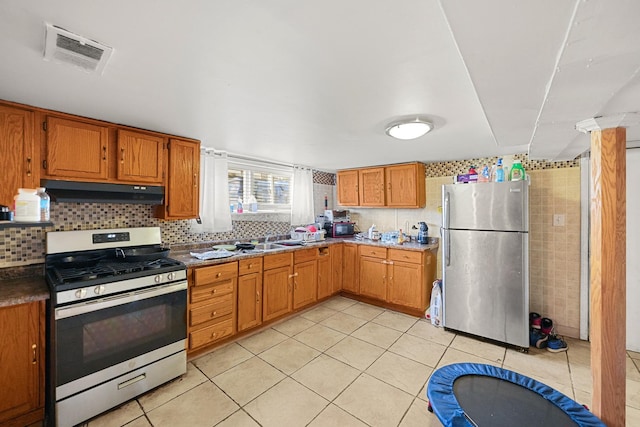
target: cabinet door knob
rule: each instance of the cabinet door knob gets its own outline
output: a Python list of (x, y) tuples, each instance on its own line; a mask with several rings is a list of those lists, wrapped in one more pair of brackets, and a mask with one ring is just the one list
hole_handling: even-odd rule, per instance
[(32, 364), (34, 364), (34, 366), (37, 362), (37, 346), (36, 344), (32, 344)]
[(106, 157), (107, 150), (106, 146), (104, 146), (102, 147), (103, 153), (103, 160), (104, 160), (108, 159)]
[(258, 303), (260, 300), (259, 292), (256, 292), (256, 302)]
[(121, 163), (125, 164), (124, 163), (125, 155), (125, 149), (123, 148), (121, 148)]
[(31, 169), (31, 157), (28, 157), (27, 160), (27, 169), (26, 173), (28, 177), (31, 177), (32, 172)]

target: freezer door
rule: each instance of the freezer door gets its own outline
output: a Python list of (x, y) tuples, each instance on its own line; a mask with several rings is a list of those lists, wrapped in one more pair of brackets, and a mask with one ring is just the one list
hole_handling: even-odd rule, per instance
[(445, 327), (525, 348), (529, 348), (528, 329), (529, 295), (528, 261), (528, 233), (444, 230), (443, 295), (443, 323)]
[(516, 181), (512, 182), (442, 185), (443, 227), (453, 229), (496, 230), (509, 231), (528, 231), (528, 183), (524, 181)]

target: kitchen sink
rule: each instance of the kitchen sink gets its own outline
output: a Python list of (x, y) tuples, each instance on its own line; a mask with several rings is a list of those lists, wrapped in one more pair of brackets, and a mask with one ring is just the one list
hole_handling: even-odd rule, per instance
[(256, 250), (263, 251), (267, 251), (281, 249), (286, 248), (287, 246), (276, 243), (270, 242), (268, 243), (262, 243), (256, 244), (254, 249)]

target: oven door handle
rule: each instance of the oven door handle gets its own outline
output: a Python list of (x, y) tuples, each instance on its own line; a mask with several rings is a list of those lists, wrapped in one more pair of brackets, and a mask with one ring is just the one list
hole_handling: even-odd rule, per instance
[(133, 291), (95, 300), (88, 301), (65, 307), (55, 308), (55, 320), (67, 318), (99, 310), (159, 296), (188, 289), (187, 288), (187, 281), (183, 281), (178, 283), (163, 285), (145, 289)]

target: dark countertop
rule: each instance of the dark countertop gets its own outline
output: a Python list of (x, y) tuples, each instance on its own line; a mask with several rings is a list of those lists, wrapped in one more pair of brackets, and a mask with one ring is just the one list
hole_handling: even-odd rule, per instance
[(25, 277), (15, 278), (0, 280), (0, 307), (16, 305), (36, 301), (49, 299), (50, 295), (48, 287), (42, 274)]
[(327, 246), (344, 242), (389, 248), (416, 251), (422, 251), (433, 250), (437, 251), (439, 242), (439, 238), (429, 238), (429, 244), (421, 244), (414, 242), (406, 242), (401, 245), (389, 243), (383, 243), (379, 241), (373, 241), (368, 239), (362, 240), (338, 238), (329, 238), (322, 241), (307, 242), (304, 246), (292, 246), (284, 248), (271, 250), (265, 252), (247, 253), (239, 253), (233, 256), (225, 258), (208, 260), (200, 260), (190, 255), (190, 252), (196, 252), (200, 253), (210, 250), (213, 243), (208, 247), (200, 247), (193, 249), (188, 249), (172, 250), (169, 256), (172, 258), (182, 262), (188, 267), (196, 267), (221, 264), (238, 260), (260, 257), (267, 255), (289, 252), (305, 248)]

